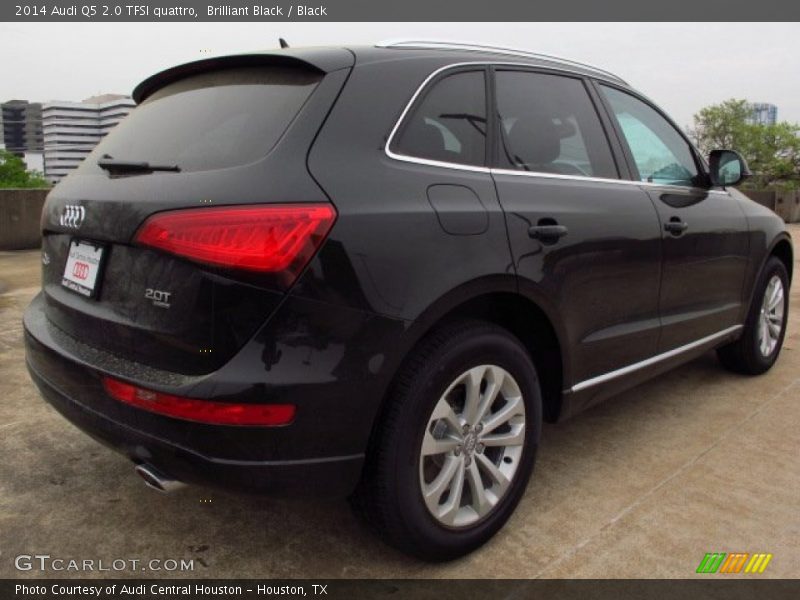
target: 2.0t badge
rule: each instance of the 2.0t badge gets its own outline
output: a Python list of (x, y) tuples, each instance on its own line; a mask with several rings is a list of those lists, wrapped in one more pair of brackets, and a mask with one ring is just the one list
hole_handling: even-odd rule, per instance
[(145, 291), (145, 298), (151, 300), (154, 306), (157, 306), (163, 308), (170, 308), (170, 298), (173, 293), (151, 288), (147, 288)]

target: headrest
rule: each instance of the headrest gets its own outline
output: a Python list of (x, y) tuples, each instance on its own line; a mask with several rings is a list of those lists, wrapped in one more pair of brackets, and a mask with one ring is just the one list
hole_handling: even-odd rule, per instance
[(526, 115), (518, 118), (506, 136), (506, 146), (513, 163), (530, 166), (550, 164), (561, 155), (562, 127), (554, 123), (552, 119), (536, 115)]

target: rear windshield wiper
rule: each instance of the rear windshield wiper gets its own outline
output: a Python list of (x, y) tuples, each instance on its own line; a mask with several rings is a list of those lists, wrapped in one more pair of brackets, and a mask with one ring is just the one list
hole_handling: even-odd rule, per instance
[(112, 174), (145, 174), (157, 171), (180, 172), (180, 167), (176, 165), (164, 165), (152, 164), (146, 161), (117, 160), (107, 154), (101, 157), (96, 164), (101, 168)]

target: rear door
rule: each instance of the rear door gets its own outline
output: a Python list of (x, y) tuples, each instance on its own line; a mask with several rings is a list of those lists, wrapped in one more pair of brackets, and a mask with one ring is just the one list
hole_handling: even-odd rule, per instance
[(621, 179), (610, 142), (587, 84), (579, 77), (498, 67), (494, 73), (500, 141), (493, 175), (506, 217), (515, 266), (523, 293), (535, 295), (550, 303), (562, 319), (568, 347), (564, 353), (572, 358), (570, 385), (589, 386), (594, 378), (655, 355), (659, 333), (658, 292), (660, 278), (661, 244), (658, 217), (649, 195), (632, 182)]
[(610, 86), (601, 85), (600, 90), (616, 120), (622, 137), (628, 148), (632, 169), (654, 202), (659, 214), (663, 244), (663, 265), (660, 302), (662, 329), (659, 351), (665, 352), (721, 332), (740, 323), (743, 305), (742, 289), (748, 258), (747, 222), (737, 202), (724, 189), (709, 189), (704, 171), (688, 141), (667, 119), (649, 104), (627, 92)]

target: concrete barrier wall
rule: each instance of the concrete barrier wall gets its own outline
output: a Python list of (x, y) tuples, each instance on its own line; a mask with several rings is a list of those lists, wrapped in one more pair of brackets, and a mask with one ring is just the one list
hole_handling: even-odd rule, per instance
[(742, 190), (746, 195), (758, 203), (771, 209), (777, 214), (787, 223), (795, 223), (800, 222), (800, 191), (751, 190)]
[(775, 209), (775, 202), (776, 192), (771, 190), (741, 190), (743, 193), (756, 202), (774, 211)]
[(776, 194), (775, 207), (774, 211), (788, 223), (800, 222), (800, 192), (779, 192)]
[(40, 216), (45, 199), (50, 189), (0, 189), (0, 250), (16, 250), (37, 248), (41, 245), (40, 222)]
[(771, 209), (787, 223), (800, 222), (800, 192), (780, 191), (762, 191), (744, 190), (745, 194), (755, 201)]

